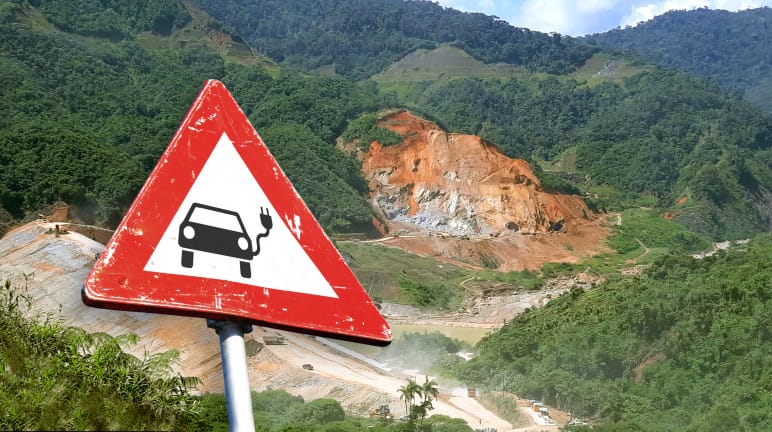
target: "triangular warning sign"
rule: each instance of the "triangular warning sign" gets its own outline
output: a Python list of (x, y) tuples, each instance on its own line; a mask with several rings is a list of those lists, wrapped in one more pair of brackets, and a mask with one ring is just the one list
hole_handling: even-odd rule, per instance
[(83, 299), (88, 306), (194, 316), (217, 319), (238, 319), (266, 325), (334, 335), (381, 344), (391, 341), (391, 330), (349, 268), (297, 193), (227, 89), (219, 81), (211, 80), (205, 84), (169, 145), (138, 195), (84, 284)]

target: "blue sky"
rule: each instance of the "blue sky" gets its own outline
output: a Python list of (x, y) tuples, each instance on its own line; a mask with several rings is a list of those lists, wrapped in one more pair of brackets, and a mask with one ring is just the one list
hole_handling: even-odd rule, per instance
[(477, 12), (497, 16), (513, 25), (543, 32), (556, 32), (566, 35), (578, 36), (606, 31), (618, 27), (633, 26), (670, 10), (687, 10), (702, 7), (734, 11), (765, 6), (772, 6), (772, 0), (438, 0), (441, 5), (468, 12)]

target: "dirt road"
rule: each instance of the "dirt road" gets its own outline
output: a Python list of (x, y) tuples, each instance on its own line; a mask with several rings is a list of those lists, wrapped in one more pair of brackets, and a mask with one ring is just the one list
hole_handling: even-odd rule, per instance
[[(397, 419), (406, 415), (404, 404), (399, 398), (398, 389), (407, 383), (407, 378), (416, 379), (415, 375), (408, 375), (398, 371), (387, 373), (359, 360), (341, 353), (311, 337), (283, 331), (268, 330), (266, 332), (283, 334), (287, 341), (287, 345), (266, 345), (265, 350), (269, 351), (274, 362), (280, 360), (292, 366), (296, 370), (304, 370), (301, 374), (281, 374), (280, 369), (273, 369), (279, 376), (278, 382), (284, 381), (288, 386), (287, 391), (308, 399), (323, 397), (320, 393), (326, 392), (345, 397), (357, 396), (361, 399), (369, 400), (371, 405), (359, 407), (359, 415), (368, 415), (370, 410), (387, 403)], [(512, 431), (512, 426), (480, 405), (476, 400), (465, 395), (465, 389), (441, 387), (439, 400), (434, 402), (434, 409), (430, 414), (441, 414), (465, 420), (470, 426), (495, 428), (499, 431)], [(260, 365), (261, 361), (256, 359), (253, 363), (256, 375), (263, 372), (262, 376), (251, 377), (254, 386), (276, 386), (276, 377), (266, 376)], [(313, 371), (306, 371), (301, 368), (305, 363), (313, 366)], [(256, 329), (256, 336), (260, 336), (265, 329)], [(350, 384), (360, 388), (355, 390)], [(291, 375), (298, 375), (294, 380)]]
[[(88, 272), (104, 246), (83, 235), (72, 232), (57, 236), (53, 231), (54, 225), (38, 221), (16, 228), (0, 240), (0, 279), (10, 278), (22, 285), (26, 279), (37, 310), (61, 315), (66, 324), (77, 326), (93, 332), (105, 332), (116, 335), (132, 332), (141, 336), (140, 344), (131, 351), (137, 355), (176, 349), (182, 353), (179, 370), (182, 374), (201, 378), (203, 382), (200, 391), (223, 392), (218, 339), (214, 332), (207, 328), (203, 319), (96, 309), (85, 306), (80, 299), (80, 290)], [(388, 404), (397, 418), (405, 415), (404, 403), (399, 399), (398, 389), (414, 376), (396, 370), (388, 373), (368, 363), (342, 353), (307, 336), (283, 332), (288, 341), (287, 345), (269, 345), (248, 359), (251, 386), (254, 390), (281, 389), (308, 399), (328, 398), (337, 399), (348, 413), (365, 416), (380, 405)], [(490, 427), (502, 431), (516, 430), (510, 424), (484, 408), (474, 399), (464, 396), (463, 389), (444, 387), (440, 384), (440, 396), (432, 413), (463, 419), (475, 428)], [(266, 330), (257, 327), (246, 338), (261, 342)], [(313, 370), (303, 369), (304, 364), (312, 364)]]

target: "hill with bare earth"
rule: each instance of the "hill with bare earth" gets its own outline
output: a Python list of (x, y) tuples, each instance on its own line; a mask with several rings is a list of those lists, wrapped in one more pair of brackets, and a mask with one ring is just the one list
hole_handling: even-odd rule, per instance
[[(223, 392), (223, 386), (218, 339), (213, 330), (207, 328), (203, 319), (92, 308), (83, 305), (80, 295), (82, 284), (104, 245), (82, 234), (63, 228), (72, 224), (51, 222), (42, 219), (14, 228), (0, 240), (0, 277), (11, 280), (16, 287), (24, 287), (34, 302), (34, 310), (91, 332), (104, 332), (114, 336), (135, 332), (140, 338), (138, 345), (129, 348), (129, 352), (137, 356), (175, 349), (181, 353), (177, 371), (185, 376), (197, 376), (203, 381), (198, 390), (202, 392)], [(283, 345), (262, 345), (263, 337), (277, 331), (256, 326), (253, 332), (246, 335), (250, 384), (253, 390), (282, 389), (306, 399), (328, 398), (337, 399), (349, 414), (367, 417), (373, 409), (384, 404), (389, 405), (396, 416), (401, 416), (402, 402), (397, 391), (415, 372), (388, 371), (332, 342), (288, 332), (279, 332), (287, 339)], [(470, 424), (479, 424), (504, 430), (519, 430), (486, 409), (460, 389), (450, 386), (442, 386), (433, 413), (464, 419)], [(303, 366), (313, 364), (311, 371)]]
[[(389, 230), (408, 233), (397, 237), (385, 236), (384, 243), (431, 256), (447, 255), (447, 259), (472, 266), (478, 256), (494, 257), (503, 269), (533, 267), (552, 260), (574, 260), (599, 248), (606, 231), (598, 223), (600, 217), (592, 213), (578, 196), (552, 195), (543, 191), (527, 162), (508, 158), (477, 137), (443, 132), (434, 124), (404, 111), (383, 118), (379, 123), (407, 137), (399, 146), (384, 147), (375, 142), (364, 156), (363, 171), (370, 185), (373, 200), (388, 217)], [(0, 275), (26, 287), (39, 311), (61, 317), (66, 324), (113, 335), (137, 333), (141, 342), (129, 351), (138, 356), (173, 349), (181, 351), (179, 373), (202, 378), (201, 392), (223, 392), (218, 339), (203, 319), (96, 309), (85, 306), (79, 297), (82, 283), (101, 251), (108, 231), (79, 223), (77, 209), (56, 206), (48, 216), (13, 229), (0, 240)], [(328, 397), (339, 401), (348, 413), (367, 416), (372, 408), (386, 403), (397, 413), (402, 405), (397, 390), (410, 375), (397, 371), (387, 372), (318, 340), (284, 332), (287, 345), (262, 345), (262, 337), (274, 331), (258, 327), (248, 336), (250, 381), (254, 390), (281, 389), (311, 399)], [(513, 426), (488, 411), (453, 387), (443, 387), (435, 412), (510, 431)], [(496, 315), (497, 323), (517, 313), (511, 312)], [(312, 363), (313, 371), (302, 367)], [(565, 245), (576, 244), (572, 251)]]
[(405, 139), (398, 145), (384, 146), (374, 140), (366, 152), (360, 154), (363, 176), (368, 183), (373, 206), (383, 222), (382, 229), (395, 236), (384, 242), (415, 253), (442, 258), (464, 266), (495, 268), (502, 271), (536, 269), (548, 262), (577, 262), (583, 257), (604, 251), (602, 243), (609, 232), (600, 223), (605, 217), (593, 213), (580, 196), (547, 193), (542, 187), (531, 166), (525, 160), (509, 158), (495, 147), (476, 136), (445, 132), (435, 124), (405, 111), (384, 115), (377, 124), (400, 134)]
[[(183, 375), (196, 376), (202, 379), (201, 391), (223, 392), (218, 338), (213, 330), (207, 328), (204, 319), (101, 309), (85, 306), (81, 299), (82, 284), (104, 245), (81, 234), (56, 227), (67, 225), (39, 220), (15, 228), (0, 240), (0, 275), (18, 287), (26, 287), (27, 293), (33, 298), (35, 311), (62, 319), (65, 324), (80, 327), (91, 332), (105, 332), (114, 336), (135, 332), (140, 338), (140, 343), (128, 351), (137, 356), (174, 349), (181, 351), (179, 370)], [(282, 388), (284, 384), (295, 387), (299, 386), (297, 378), (289, 379), (287, 369), (293, 369), (282, 357), (270, 354), (270, 350), (264, 350), (249, 358), (254, 370), (251, 376), (255, 388)], [(328, 385), (316, 379), (315, 397), (327, 397), (325, 390), (332, 391), (335, 385)], [(256, 327), (252, 334), (246, 336), (247, 340), (261, 341), (267, 330)], [(345, 383), (336, 380), (332, 383), (345, 387)], [(392, 397), (397, 399), (396, 388)], [(306, 362), (313, 361), (310, 355)], [(277, 378), (275, 383), (269, 378)]]
[(672, 10), (634, 27), (616, 29), (582, 38), (587, 42), (606, 48), (632, 51), (662, 66), (679, 70), (710, 79), (725, 88), (736, 92), (765, 111), (772, 112), (772, 72), (769, 67), (772, 57), (772, 52), (769, 48), (772, 38), (769, 28), (772, 17), (772, 10), (768, 6), (734, 12), (704, 8), (689, 10)]

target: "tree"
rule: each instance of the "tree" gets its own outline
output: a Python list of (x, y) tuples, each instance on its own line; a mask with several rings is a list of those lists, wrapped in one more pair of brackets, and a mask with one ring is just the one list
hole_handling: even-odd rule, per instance
[(318, 399), (297, 406), (286, 415), (296, 422), (311, 425), (327, 424), (327, 423), (344, 420), (345, 414), (343, 409), (338, 401), (331, 399)]
[(435, 399), (439, 396), (439, 391), (437, 383), (433, 380), (429, 380), (427, 376), (424, 384), (421, 387), (421, 393), (423, 397), (424, 401), (431, 401), (433, 397)]
[(398, 393), (400, 394), (400, 398), (404, 401), (409, 422), (414, 423), (415, 419), (414, 414), (415, 399), (422, 396), (422, 390), (421, 386), (417, 384), (413, 379), (409, 379), (407, 384), (403, 386), (398, 389)]
[[(436, 381), (427, 379), (423, 384), (417, 384), (415, 380), (410, 379), (407, 384), (399, 388), (400, 397), (405, 403), (406, 411), (408, 414), (408, 421), (413, 425), (419, 417), (422, 424), (429, 411), (434, 409), (432, 401), (438, 397), (439, 393)], [(420, 399), (420, 403), (416, 403), (416, 399)]]
[(434, 409), (432, 401), (438, 397), (439, 391), (437, 384), (434, 380), (429, 380), (427, 377), (423, 385), (421, 385), (421, 393), (423, 400), (415, 409), (418, 415), (421, 419), (422, 424), (428, 412)]

